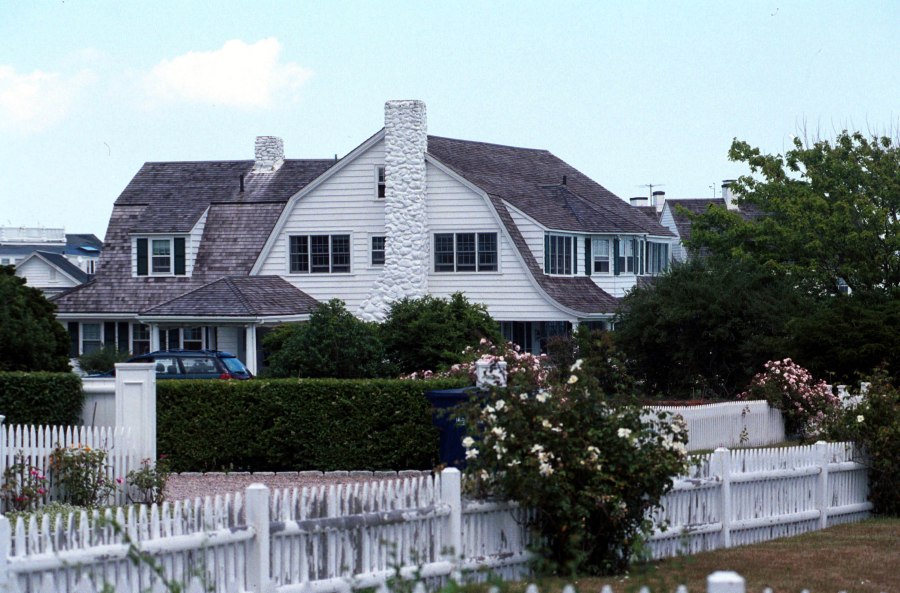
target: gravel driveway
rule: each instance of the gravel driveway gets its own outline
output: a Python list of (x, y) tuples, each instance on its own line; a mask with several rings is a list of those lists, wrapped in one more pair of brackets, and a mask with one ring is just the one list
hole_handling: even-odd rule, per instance
[(363, 471), (352, 471), (320, 472), (316, 471), (294, 472), (220, 472), (198, 473), (187, 472), (171, 475), (166, 485), (166, 500), (171, 501), (241, 492), (248, 486), (255, 483), (263, 483), (271, 489), (295, 488), (344, 483), (355, 483), (430, 475), (430, 471), (406, 470), (401, 472), (381, 471), (377, 472)]

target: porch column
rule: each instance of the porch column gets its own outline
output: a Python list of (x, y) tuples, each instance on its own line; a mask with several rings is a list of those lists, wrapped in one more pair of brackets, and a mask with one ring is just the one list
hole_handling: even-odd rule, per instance
[(150, 330), (150, 351), (153, 352), (160, 350), (160, 343), (159, 326), (156, 324), (149, 324)]
[(257, 351), (255, 325), (245, 326), (245, 363), (248, 369), (253, 375), (257, 375), (258, 368), (257, 359)]

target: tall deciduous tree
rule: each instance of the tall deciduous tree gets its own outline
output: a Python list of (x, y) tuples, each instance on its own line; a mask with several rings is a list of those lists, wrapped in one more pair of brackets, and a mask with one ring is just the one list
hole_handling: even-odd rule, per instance
[(795, 138), (792, 148), (783, 155), (768, 155), (742, 141), (735, 140), (729, 152), (730, 159), (748, 164), (752, 174), (741, 177), (733, 187), (742, 205), (750, 205), (762, 212), (761, 216), (746, 219), (718, 208), (693, 217), (692, 237), (688, 247), (694, 250), (704, 249), (719, 255), (748, 256), (782, 270), (814, 292), (836, 293), (842, 280), (854, 290), (892, 291), (900, 285), (900, 147), (889, 137), (868, 137), (860, 133), (843, 131), (833, 141), (823, 140), (807, 143)]
[(68, 356), (69, 342), (68, 335), (63, 327), (55, 318), (56, 307), (46, 299), (40, 290), (27, 286), (24, 279), (16, 276), (12, 266), (0, 266), (0, 371), (40, 371), (63, 372), (70, 370)]

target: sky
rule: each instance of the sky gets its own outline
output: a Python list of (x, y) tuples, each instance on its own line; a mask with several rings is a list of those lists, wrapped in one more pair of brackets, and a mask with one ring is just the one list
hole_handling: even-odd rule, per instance
[(720, 182), (749, 172), (726, 156), (735, 137), (770, 153), (784, 153), (793, 136), (831, 138), (842, 129), (900, 136), (900, 1), (854, 2), (761, 0), (692, 2), (460, 1), (168, 1), (138, 2), (0, 0), (0, 226), (57, 228), (104, 237), (113, 202), (145, 161), (251, 160), (256, 135), (282, 136), (287, 158), (331, 158), (345, 155), (382, 127), (384, 102), (393, 99), (422, 99), (427, 105), (429, 134), (549, 150), (624, 199), (661, 189), (670, 198), (720, 197)]

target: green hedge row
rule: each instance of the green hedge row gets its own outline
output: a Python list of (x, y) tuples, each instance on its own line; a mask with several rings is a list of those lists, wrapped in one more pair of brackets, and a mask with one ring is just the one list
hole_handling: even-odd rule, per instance
[(161, 381), (157, 383), (157, 448), (159, 454), (169, 456), (175, 471), (368, 470), (430, 469), (438, 459), (438, 434), (432, 423), (432, 412), (425, 391), (463, 386), (458, 379), (428, 381), (306, 379), (256, 379), (249, 381)]
[(39, 425), (72, 425), (78, 423), (84, 403), (84, 397), (80, 378), (73, 373), (27, 372), (0, 372), (0, 415), (5, 416), (4, 424)]

